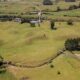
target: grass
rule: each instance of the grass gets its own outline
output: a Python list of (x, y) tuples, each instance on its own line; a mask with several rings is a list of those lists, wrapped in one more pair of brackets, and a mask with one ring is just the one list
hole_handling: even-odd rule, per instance
[[(76, 37), (80, 37), (80, 26), (79, 28), (80, 23), (76, 22), (75, 22), (73, 26), (68, 26), (66, 22), (56, 22), (56, 24), (57, 30), (51, 30), (50, 27), (50, 23), (45, 21), (41, 24), (41, 27), (38, 27), (36, 24), (36, 27), (30, 27), (30, 25), (26, 23), (25, 24), (21, 24), (14, 22), (0, 22), (1, 26), (0, 27), (0, 39), (4, 41), (4, 43), (0, 48), (0, 55), (2, 55), (3, 56), (5, 60), (15, 62), (20, 64), (35, 65), (42, 62), (43, 61), (48, 58), (55, 55), (58, 51), (64, 47), (64, 42), (67, 38)], [(52, 64), (54, 65), (54, 68), (51, 69), (49, 64), (44, 66), (40, 68), (30, 69), (18, 68), (10, 66), (8, 70), (12, 72), (17, 79), (19, 79), (23, 77), (28, 77), (33, 80), (49, 80), (47, 79), (53, 80), (53, 77), (56, 80), (68, 80), (68, 78), (74, 80), (78, 80), (80, 79), (79, 74), (80, 76), (79, 69), (80, 69), (78, 66), (76, 69), (72, 68), (72, 66), (66, 61), (69, 60), (70, 62), (71, 63), (77, 65), (75, 66), (79, 65), (79, 61), (78, 63), (75, 59), (68, 58), (61, 56), (61, 57), (54, 60)], [(60, 75), (58, 74), (59, 70), (61, 74)], [(45, 33), (46, 37), (45, 39), (44, 35)], [(71, 77), (68, 76), (72, 75), (71, 76)], [(17, 73), (17, 77), (16, 75)], [(40, 77), (41, 75), (41, 79)], [(43, 73), (45, 74), (42, 74)]]
[[(75, 80), (79, 80), (80, 78), (80, 70), (79, 72), (80, 68), (80, 67), (76, 68), (74, 68), (71, 66), (72, 65), (68, 63), (64, 56), (65, 55), (61, 55), (61, 56), (54, 60), (53, 63), (50, 63), (54, 65), (54, 68), (50, 68), (50, 65), (46, 65), (46, 66), (40, 68), (30, 69), (20, 68), (16, 68), (11, 66), (9, 69), (11, 71), (13, 71), (11, 72), (18, 75), (17, 78), (20, 79), (22, 77), (29, 77), (29, 79), (35, 80), (39, 79), (37, 80), (50, 80), (48, 79), (53, 80), (53, 79), (58, 80), (65, 80), (63, 79), (68, 80), (72, 80), (70, 79)], [(72, 63), (73, 62), (74, 65), (77, 61), (75, 59), (73, 60), (75, 61), (71, 61), (72, 58), (71, 58), (68, 60)], [(59, 76), (58, 72), (59, 70), (61, 74)]]
[(0, 80), (17, 80), (14, 76), (13, 74), (8, 71), (4, 73), (0, 73)]
[[(5, 25), (4, 22), (2, 22), (0, 27), (1, 30), (0, 31), (1, 40), (5, 41), (4, 42), (4, 43), (1, 47), (0, 54), (4, 56), (4, 58), (11, 61), (18, 62), (17, 58), (19, 58), (19, 62), (23, 62), (26, 63), (26, 61), (29, 62), (29, 60), (33, 62), (43, 60), (49, 57), (54, 54), (56, 54), (56, 50), (57, 51), (64, 47), (63, 45), (65, 40), (70, 37), (79, 37), (79, 23), (74, 23), (74, 25), (72, 27), (67, 25), (67, 23), (56, 23), (56, 27), (59, 28), (55, 31), (56, 30), (52, 31), (50, 29), (49, 22), (45, 22), (41, 24), (41, 27), (36, 26), (38, 27), (34, 28), (29, 26), (31, 25), (27, 24), (22, 24), (22, 25), (18, 23), (12, 22), (5, 22)], [(46, 36), (46, 38), (44, 38), (44, 33)], [(38, 56), (37, 57), (37, 58), (34, 57)], [(16, 31), (17, 33), (14, 32)], [(26, 58), (27, 55), (27, 60)]]

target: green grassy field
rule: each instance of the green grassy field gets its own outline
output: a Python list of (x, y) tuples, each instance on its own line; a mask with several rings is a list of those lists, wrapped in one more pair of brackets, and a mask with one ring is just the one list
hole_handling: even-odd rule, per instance
[[(44, 21), (41, 25), (41, 27), (38, 27), (36, 24), (36, 27), (30, 27), (30, 25), (26, 23), (25, 24), (21, 24), (14, 22), (0, 22), (0, 40), (4, 42), (3, 43), (1, 47), (0, 45), (0, 55), (2, 55), (3, 56), (5, 60), (14, 62), (19, 64), (34, 65), (35, 65), (42, 62), (47, 59), (54, 55), (61, 49), (64, 47), (64, 43), (67, 38), (76, 37), (80, 37), (80, 26), (79, 28), (80, 23), (76, 22), (75, 21), (73, 26), (66, 25), (68, 24), (65, 22), (56, 22), (56, 24), (57, 30), (51, 30), (50, 27), (49, 22)], [(18, 79), (22, 77), (27, 77), (28, 75), (31, 79), (29, 80), (38, 80), (36, 79), (43, 80), (49, 80), (47, 79), (53, 80), (53, 77), (56, 80), (65, 80), (63, 79), (68, 80), (68, 78), (72, 79), (73, 80), (78, 80), (80, 79), (79, 75), (80, 75), (79, 71), (80, 67), (79, 64), (80, 62), (72, 58), (72, 59), (65, 56), (61, 56), (61, 57), (54, 60), (52, 64), (56, 65), (55, 66), (52, 70), (50, 67), (50, 65), (46, 65), (40, 68), (32, 69), (27, 69), (21, 68), (19, 71), (19, 68), (14, 67), (10, 66), (9, 69)], [(69, 60), (71, 64), (72, 62), (73, 67), (77, 66), (76, 67), (75, 69), (69, 64), (67, 60)], [(57, 72), (59, 70), (61, 71), (61, 75), (58, 75)], [(71, 75), (72, 77), (67, 77)], [(18, 71), (14, 70), (17, 69)], [(45, 33), (46, 37), (44, 35)], [(16, 75), (17, 73), (17, 77)], [(57, 77), (58, 76), (60, 77)], [(66, 79), (65, 78), (66, 76)]]

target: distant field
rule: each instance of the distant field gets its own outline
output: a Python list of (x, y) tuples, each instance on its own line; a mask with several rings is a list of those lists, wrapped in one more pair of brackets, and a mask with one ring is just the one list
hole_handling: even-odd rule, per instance
[[(60, 6), (61, 9), (66, 9), (71, 5), (76, 4), (74, 5), (79, 5), (79, 3), (80, 1), (74, 3), (73, 1), (73, 3), (69, 3), (61, 2), (57, 4), (55, 4), (51, 6), (45, 6), (41, 4), (43, 3), (38, 4), (40, 3), (32, 3), (29, 1), (30, 2), (20, 3), (14, 3), (16, 2), (12, 3), (0, 3), (0, 15), (3, 14), (14, 15), (12, 14), (17, 15), (22, 15), (22, 13), (28, 13), (30, 11), (40, 10), (44, 10), (48, 9), (49, 10), (54, 10), (52, 11), (56, 10), (57, 6)], [(62, 12), (61, 13), (57, 13), (58, 15), (62, 13), (65, 14), (66, 13), (67, 14), (68, 13), (69, 14), (70, 13), (70, 16), (72, 12)], [(76, 15), (79, 15), (80, 14), (80, 10), (77, 10), (79, 11), (75, 13), (74, 11), (75, 16)], [(51, 14), (53, 14), (52, 12)], [(27, 16), (27, 15), (26, 14), (26, 16)]]

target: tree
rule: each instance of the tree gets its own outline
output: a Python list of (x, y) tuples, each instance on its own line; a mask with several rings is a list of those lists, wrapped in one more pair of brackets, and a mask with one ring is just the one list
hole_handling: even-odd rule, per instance
[(43, 5), (53, 5), (53, 2), (50, 0), (43, 0)]
[(80, 2), (78, 7), (80, 8)]
[(69, 25), (73, 25), (73, 21), (72, 20), (68, 20), (67, 23)]
[(30, 23), (31, 27), (35, 27), (35, 23)]
[(56, 28), (53, 27), (55, 27), (55, 23), (52, 19), (50, 22), (51, 28), (52, 30)]
[(58, 5), (57, 10), (57, 11), (61, 11), (61, 9)]
[(4, 63), (3, 58), (4, 57), (0, 56), (0, 73), (4, 73), (6, 70), (6, 65)]
[(54, 64), (53, 66), (51, 63), (50, 68), (54, 68)]
[(77, 9), (79, 7), (75, 5), (71, 5), (69, 8), (69, 10)]
[(80, 39), (78, 38), (76, 39), (67, 39), (65, 42), (65, 46), (66, 50), (72, 51), (79, 50), (79, 45)]

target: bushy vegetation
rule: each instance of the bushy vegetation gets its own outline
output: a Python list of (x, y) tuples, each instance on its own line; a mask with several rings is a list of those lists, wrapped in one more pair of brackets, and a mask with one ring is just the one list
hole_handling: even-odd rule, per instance
[(0, 57), (0, 73), (2, 73), (6, 72), (6, 66), (3, 61), (2, 57)]
[(65, 45), (66, 50), (72, 51), (79, 50), (80, 50), (80, 44), (79, 46), (80, 42), (80, 38), (76, 38), (78, 39), (70, 39), (66, 40)]
[(58, 5), (57, 10), (57, 11), (61, 11), (61, 9)]
[(73, 21), (72, 20), (68, 20), (67, 23), (69, 25), (73, 25)]
[(51, 20), (50, 22), (50, 26), (52, 30), (57, 29), (55, 28), (55, 24), (54, 20)]

